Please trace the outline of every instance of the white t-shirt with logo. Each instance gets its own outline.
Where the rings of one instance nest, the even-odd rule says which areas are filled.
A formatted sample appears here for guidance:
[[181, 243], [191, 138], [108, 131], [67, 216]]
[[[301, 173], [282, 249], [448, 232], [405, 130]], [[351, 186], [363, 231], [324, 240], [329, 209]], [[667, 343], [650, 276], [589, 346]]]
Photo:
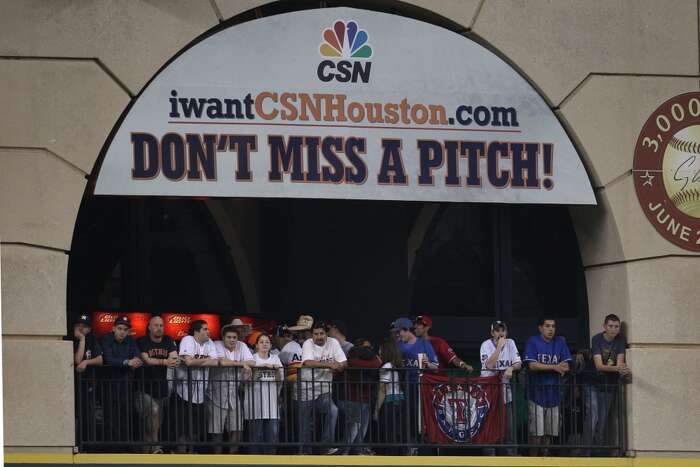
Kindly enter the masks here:
[[[302, 366], [300, 377], [301, 386], [300, 393], [301, 401], [308, 401], [316, 399], [322, 394], [332, 392], [332, 370], [327, 368], [310, 368]], [[315, 345], [312, 338], [305, 341], [302, 347], [302, 364], [307, 361], [313, 361], [326, 362], [335, 361], [339, 363], [348, 361], [338, 341], [334, 338], [328, 337], [324, 346]]]
[[[178, 395], [184, 400], [193, 403], [200, 404], [204, 402], [204, 396], [207, 385], [208, 377], [208, 367], [189, 367], [190, 371], [190, 377], [188, 382], [188, 376], [187, 369], [189, 368], [182, 364], [177, 370], [176, 375], [177, 380], [176, 389]], [[216, 348], [213, 341], [209, 340], [202, 344], [198, 343], [193, 336], [188, 335], [184, 337], [180, 343], [179, 350], [179, 357], [190, 356], [196, 359], [211, 358], [217, 358], [217, 353]]]
[[[514, 341], [507, 338], [504, 346], [502, 349], [496, 362], [495, 369], [500, 371], [489, 370], [485, 368], [486, 362], [489, 358], [496, 350], [496, 346], [493, 339], [489, 339], [483, 342], [481, 346], [480, 353], [482, 368], [480, 376], [485, 377], [493, 376], [500, 373], [501, 381], [505, 383], [510, 381], [504, 378], [504, 370], [517, 363], [521, 363], [521, 358]], [[512, 395], [510, 385], [504, 386], [504, 395], [506, 403], [512, 401]]]
[[[284, 379], [284, 372], [280, 359], [275, 355], [271, 355], [265, 359], [257, 353], [254, 354], [255, 366], [253, 373], [252, 380], [245, 385], [244, 400], [244, 416], [246, 420], [255, 419], [279, 419], [278, 396], [279, 390]], [[262, 365], [272, 365], [278, 368], [266, 368]]]
[[400, 385], [400, 376], [399, 371], [391, 369], [393, 368], [392, 363], [388, 362], [384, 363], [379, 371], [379, 383], [386, 383], [386, 389], [385, 396], [395, 396], [404, 395]]
[[[207, 396], [212, 403], [218, 407], [229, 408], [236, 408], [240, 405], [238, 397], [238, 390], [240, 382], [243, 378], [242, 367], [215, 367], [211, 369], [207, 394]], [[233, 350], [228, 350], [222, 341], [217, 341], [214, 343], [217, 353], [217, 357], [223, 360], [239, 361], [253, 361], [254, 359], [247, 345], [241, 342], [237, 342]]]

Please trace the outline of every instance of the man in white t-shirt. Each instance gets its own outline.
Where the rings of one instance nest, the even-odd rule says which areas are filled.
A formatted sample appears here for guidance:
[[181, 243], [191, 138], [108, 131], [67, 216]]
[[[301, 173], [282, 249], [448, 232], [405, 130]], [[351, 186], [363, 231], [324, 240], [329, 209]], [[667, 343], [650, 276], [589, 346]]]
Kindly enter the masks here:
[[[513, 376], [513, 372], [521, 369], [522, 361], [514, 341], [507, 337], [507, 327], [504, 321], [494, 321], [490, 327], [491, 337], [482, 343], [480, 353], [482, 367], [481, 376], [486, 377], [500, 375], [500, 380], [503, 386], [503, 390], [508, 427], [505, 443], [513, 443], [515, 439], [514, 414], [513, 413], [511, 380]], [[507, 448], [504, 455], [514, 455], [515, 451], [511, 448]], [[495, 455], [495, 449], [490, 448], [485, 450], [487, 455]]]
[[190, 327], [190, 335], [184, 337], [180, 343], [179, 355], [186, 365], [178, 367], [176, 374], [176, 392], [178, 396], [175, 415], [176, 427], [180, 448], [185, 448], [188, 442], [201, 440], [206, 433], [204, 425], [205, 415], [204, 410], [205, 392], [208, 380], [208, 367], [218, 366], [219, 362], [214, 344], [209, 337], [208, 324], [203, 320], [195, 320]]
[[347, 359], [338, 341], [327, 336], [325, 323], [315, 323], [312, 327], [312, 338], [305, 341], [302, 347], [302, 368], [299, 375], [299, 386], [296, 393], [298, 413], [300, 441], [302, 445], [302, 453], [308, 449], [308, 444], [311, 440], [311, 426], [308, 422], [314, 412], [324, 416], [324, 422], [322, 426], [321, 442], [329, 446], [321, 453], [326, 454], [334, 454], [339, 450], [330, 446], [334, 439], [338, 410], [332, 399], [332, 373], [343, 371], [347, 363]]
[[[220, 454], [223, 448], [222, 444], [224, 431], [228, 431], [230, 443], [239, 443], [243, 429], [243, 414], [242, 406], [238, 393], [241, 381], [248, 378], [251, 372], [250, 367], [255, 365], [255, 361], [249, 349], [243, 342], [239, 341], [239, 328], [232, 323], [223, 327], [221, 331], [222, 340], [214, 342], [221, 367], [211, 369], [207, 398], [207, 421], [208, 431], [212, 436], [212, 440], [220, 443], [215, 446], [215, 453]], [[238, 452], [238, 446], [229, 443], [229, 452], [233, 454]]]

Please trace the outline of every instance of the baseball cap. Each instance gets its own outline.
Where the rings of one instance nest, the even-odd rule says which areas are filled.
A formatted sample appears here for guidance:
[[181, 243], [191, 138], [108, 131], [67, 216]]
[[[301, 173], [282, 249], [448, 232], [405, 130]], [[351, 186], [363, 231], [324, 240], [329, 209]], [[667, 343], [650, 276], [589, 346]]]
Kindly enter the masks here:
[[497, 321], [493, 321], [490, 326], [491, 331], [493, 331], [499, 328], [506, 329], [507, 329], [507, 326], [505, 322], [504, 321], [496, 320]]
[[391, 330], [409, 329], [413, 328], [414, 324], [412, 320], [406, 317], [402, 317], [397, 319], [391, 324]]
[[114, 324], [115, 328], [118, 325], [125, 325], [129, 328], [131, 328], [131, 324], [129, 318], [126, 316], [120, 316], [115, 319]]
[[431, 317], [427, 315], [420, 315], [415, 318], [414, 323], [417, 324], [421, 323], [425, 326], [432, 327], [433, 322]]
[[298, 319], [296, 325], [286, 328], [292, 331], [296, 331], [311, 330], [313, 325], [314, 321], [313, 317], [309, 315], [301, 315]]
[[90, 326], [91, 324], [89, 317], [85, 314], [81, 314], [75, 322], [74, 324], [84, 324]]

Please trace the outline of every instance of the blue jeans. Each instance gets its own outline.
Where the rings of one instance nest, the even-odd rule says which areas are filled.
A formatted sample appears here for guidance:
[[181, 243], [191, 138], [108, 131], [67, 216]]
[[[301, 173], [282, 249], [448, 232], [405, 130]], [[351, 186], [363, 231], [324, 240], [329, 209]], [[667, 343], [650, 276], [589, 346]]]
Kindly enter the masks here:
[[308, 445], [312, 440], [312, 424], [315, 414], [319, 414], [323, 415], [324, 421], [322, 427], [321, 442], [330, 446], [333, 442], [335, 438], [335, 432], [338, 415], [338, 409], [332, 399], [330, 392], [319, 395], [315, 400], [307, 401], [296, 401], [298, 414], [297, 421], [299, 436], [299, 440], [302, 445], [300, 450], [301, 454], [310, 453], [310, 448]]
[[[595, 386], [589, 385], [584, 386], [584, 405], [586, 413], [584, 420], [583, 435], [583, 443], [588, 446], [598, 446], [606, 444], [606, 431], [608, 423], [608, 417], [612, 403], [616, 396], [616, 392], [602, 390]], [[585, 448], [580, 455], [590, 455], [590, 448]]]
[[[363, 442], [369, 425], [370, 413], [370, 407], [368, 403], [353, 401], [344, 401], [345, 423], [345, 434], [343, 442], [346, 444], [359, 444]], [[358, 447], [352, 447], [346, 446], [341, 449], [342, 453], [347, 453], [351, 451], [358, 454], [362, 452], [362, 449]]]
[[252, 443], [258, 442], [271, 443], [268, 445], [263, 445], [251, 446], [250, 451], [251, 454], [276, 454], [276, 446], [272, 444], [279, 442], [279, 419], [252, 419], [248, 421], [248, 427], [249, 441]]

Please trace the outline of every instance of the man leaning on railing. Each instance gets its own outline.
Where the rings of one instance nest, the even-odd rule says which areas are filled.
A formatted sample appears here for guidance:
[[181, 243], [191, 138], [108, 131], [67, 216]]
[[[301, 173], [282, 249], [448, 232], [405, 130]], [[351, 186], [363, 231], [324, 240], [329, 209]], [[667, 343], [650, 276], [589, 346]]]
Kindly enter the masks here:
[[230, 324], [223, 327], [221, 331], [222, 341], [215, 341], [215, 345], [220, 368], [212, 368], [207, 393], [207, 421], [208, 433], [212, 436], [212, 440], [216, 442], [215, 453], [221, 453], [224, 431], [229, 433], [229, 453], [237, 453], [243, 430], [243, 408], [237, 393], [242, 381], [250, 378], [251, 368], [255, 363], [253, 356], [247, 346], [239, 340], [240, 325]]
[[127, 316], [120, 316], [114, 321], [113, 331], [103, 337], [102, 344], [104, 363], [112, 367], [109, 372], [109, 378], [103, 388], [105, 395], [104, 403], [105, 417], [105, 423], [109, 429], [105, 441], [114, 442], [123, 442], [131, 439], [132, 428], [131, 421], [132, 404], [131, 399], [131, 374], [130, 370], [134, 370], [142, 366], [143, 362], [140, 358], [140, 353], [133, 338], [128, 335], [131, 324]]
[[527, 342], [524, 361], [529, 367], [528, 380], [528, 410], [530, 443], [543, 446], [542, 453], [536, 448], [531, 449], [531, 455], [547, 454], [547, 446], [551, 444], [554, 438], [559, 437], [561, 416], [559, 409], [561, 400], [562, 378], [569, 370], [569, 364], [573, 361], [564, 337], [556, 336], [556, 321], [548, 317], [541, 317], [538, 322], [539, 335], [530, 337]]
[[219, 365], [216, 347], [209, 337], [208, 324], [203, 320], [196, 320], [191, 323], [189, 335], [184, 337], [180, 343], [179, 354], [185, 365], [177, 367], [176, 378], [175, 429], [179, 443], [178, 450], [184, 452], [191, 449], [191, 443], [204, 440], [206, 433], [204, 424], [205, 420], [205, 391], [208, 384], [208, 368]]
[[335, 438], [335, 433], [338, 410], [332, 398], [332, 371], [341, 372], [346, 367], [347, 359], [338, 341], [327, 336], [325, 323], [317, 322], [312, 325], [312, 338], [305, 341], [302, 347], [302, 367], [299, 378], [299, 387], [297, 388], [298, 428], [301, 446], [300, 450], [301, 454], [310, 453], [308, 444], [311, 440], [311, 432], [312, 426], [310, 422], [313, 418], [314, 412], [324, 416], [321, 439], [322, 443], [326, 446], [322, 452], [326, 454], [334, 454], [339, 450], [331, 445]]
[[[591, 353], [594, 365], [597, 372], [595, 384], [585, 386], [584, 403], [586, 407], [586, 415], [584, 421], [584, 444], [588, 446], [600, 446], [606, 444], [606, 435], [613, 422], [608, 418], [612, 408], [619, 404], [618, 396], [621, 379], [631, 377], [631, 372], [626, 364], [626, 340], [620, 332], [621, 321], [617, 315], [611, 314], [606, 316], [604, 320], [603, 331], [592, 337], [591, 344]], [[581, 455], [590, 455], [590, 449], [586, 449]]]
[[160, 429], [169, 397], [167, 377], [169, 369], [177, 367], [179, 363], [177, 347], [173, 339], [168, 336], [164, 335], [164, 322], [160, 316], [156, 315], [150, 318], [148, 325], [148, 334], [138, 339], [137, 344], [141, 353], [141, 358], [145, 365], [137, 382], [137, 390], [134, 401], [135, 409], [144, 422], [144, 441], [148, 444], [145, 450], [155, 453], [163, 453], [163, 447], [158, 445], [159, 441]]

